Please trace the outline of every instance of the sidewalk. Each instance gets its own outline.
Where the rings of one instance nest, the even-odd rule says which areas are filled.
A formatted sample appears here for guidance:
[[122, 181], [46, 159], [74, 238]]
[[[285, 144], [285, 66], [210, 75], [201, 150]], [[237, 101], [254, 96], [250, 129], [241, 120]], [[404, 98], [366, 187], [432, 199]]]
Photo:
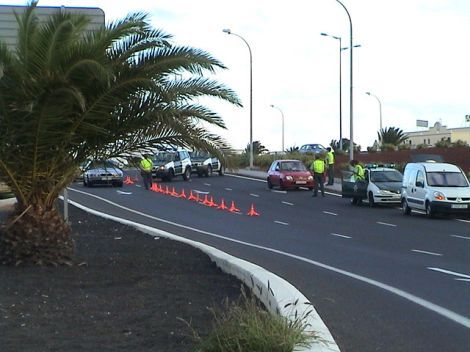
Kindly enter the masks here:
[[[251, 170], [247, 168], [243, 169], [240, 169], [232, 170], [226, 173], [231, 173], [236, 174], [241, 176], [245, 176], [254, 178], [266, 180], [267, 176], [267, 172], [255, 169]], [[334, 183], [333, 185], [329, 185], [325, 184], [324, 187], [325, 187], [325, 191], [329, 191], [335, 193], [341, 193], [341, 179], [339, 178], [335, 178]]]

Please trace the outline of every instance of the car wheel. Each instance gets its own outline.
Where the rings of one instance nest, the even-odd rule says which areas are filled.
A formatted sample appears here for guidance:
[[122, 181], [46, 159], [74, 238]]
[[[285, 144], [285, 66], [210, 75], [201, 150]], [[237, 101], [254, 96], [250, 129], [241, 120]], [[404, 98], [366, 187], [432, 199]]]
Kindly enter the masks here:
[[189, 167], [187, 167], [184, 172], [183, 175], [183, 179], [184, 181], [188, 181], [190, 179], [191, 171]]
[[221, 166], [219, 172], [218, 171], [219, 175], [220, 176], [224, 176], [225, 172], [225, 167], [223, 166]]
[[273, 184], [271, 182], [269, 178], [268, 177], [267, 182], [268, 189], [272, 189], [273, 188]]
[[431, 205], [429, 201], [427, 201], [425, 205], [425, 209], [426, 215], [428, 218], [434, 218], [435, 214], [431, 207]]
[[171, 169], [168, 171], [168, 175], [166, 176], [166, 180], [169, 182], [171, 182], [174, 177], [174, 171], [175, 170]]
[[369, 206], [371, 207], [375, 207], [375, 205], [376, 205], [374, 200], [373, 193], [371, 192], [368, 193], [368, 198]]
[[208, 177], [212, 176], [212, 171], [213, 173], [212, 168], [212, 166], [210, 165], [209, 164], [206, 172], [206, 176]]
[[411, 213], [411, 208], [409, 207], [407, 202], [405, 198], [403, 198], [402, 201], [402, 211], [403, 215], [410, 215]]

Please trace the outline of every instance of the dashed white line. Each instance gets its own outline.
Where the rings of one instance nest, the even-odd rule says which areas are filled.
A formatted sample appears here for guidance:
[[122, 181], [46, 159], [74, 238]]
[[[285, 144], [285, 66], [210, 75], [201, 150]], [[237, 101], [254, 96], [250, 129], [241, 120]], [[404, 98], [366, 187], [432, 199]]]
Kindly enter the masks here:
[[455, 235], [451, 235], [451, 237], [454, 237], [463, 239], [470, 240], [470, 237]]
[[273, 190], [272, 191], [272, 192], [277, 193], [287, 194], [287, 191]]
[[344, 238], [351, 239], [352, 237], [344, 235], [333, 233], [330, 234], [330, 235]]
[[233, 191], [232, 190], [231, 188], [225, 188], [225, 190], [229, 191]]
[[292, 206], [295, 204], [288, 202], [284, 201], [280, 202], [286, 205]]
[[324, 215], [325, 214], [336, 216], [339, 214], [327, 211], [323, 211]]
[[433, 267], [427, 267], [427, 269], [440, 272], [451, 275], [460, 277], [460, 279], [455, 278], [457, 279], [455, 280], [464, 281], [470, 280], [470, 275], [463, 274], [447, 270], [439, 268]]
[[396, 224], [392, 224], [383, 222], [376, 222], [376, 223], [381, 225], [393, 227], [397, 227], [397, 226]]
[[141, 187], [143, 186], [136, 184], [135, 186], [140, 188]]
[[462, 222], [469, 223], [470, 223], [470, 220], [458, 219], [455, 220]]
[[259, 195], [258, 194], [254, 194], [250, 193], [249, 195], [255, 197], [259, 197]]
[[273, 221], [276, 223], [282, 225], [287, 226], [290, 224], [288, 223], [287, 223], [279, 221]]
[[208, 183], [204, 183], [204, 185], [209, 186], [210, 186], [212, 185]]
[[425, 254], [436, 256], [442, 256], [443, 254], [432, 252], [420, 250], [414, 249], [410, 250], [413, 252], [415, 252]]

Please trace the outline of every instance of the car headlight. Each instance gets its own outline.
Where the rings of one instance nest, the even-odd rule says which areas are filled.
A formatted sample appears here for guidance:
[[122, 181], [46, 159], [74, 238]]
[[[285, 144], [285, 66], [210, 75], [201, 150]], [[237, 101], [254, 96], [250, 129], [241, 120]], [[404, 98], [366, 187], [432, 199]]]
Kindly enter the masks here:
[[380, 195], [389, 195], [393, 192], [387, 191], [389, 190], [385, 190], [379, 189], [377, 193]]
[[289, 175], [287, 175], [286, 178], [286, 180], [291, 181], [293, 181], [293, 177]]
[[165, 171], [165, 167], [163, 166], [159, 166], [159, 170], [163, 171], [164, 169]]
[[445, 200], [446, 198], [444, 194], [438, 191], [436, 191], [433, 193], [434, 199], [439, 200]]
[[313, 176], [309, 175], [311, 176], [308, 176], [308, 181], [313, 181]]

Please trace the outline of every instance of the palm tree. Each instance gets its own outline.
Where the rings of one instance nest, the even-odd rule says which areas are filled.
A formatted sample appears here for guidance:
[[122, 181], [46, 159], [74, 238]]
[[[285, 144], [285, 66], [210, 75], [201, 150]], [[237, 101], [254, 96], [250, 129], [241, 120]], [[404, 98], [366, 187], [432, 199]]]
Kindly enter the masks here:
[[386, 144], [390, 144], [396, 146], [397, 146], [402, 143], [407, 139], [407, 135], [400, 129], [395, 127], [390, 127], [388, 128], [382, 129], [377, 133], [378, 135], [378, 139], [381, 145]]
[[[266, 153], [269, 151], [264, 145], [262, 145], [260, 141], [253, 141], [253, 155], [258, 155]], [[249, 155], [250, 151], [250, 144], [248, 144], [244, 152], [245, 154]]]
[[[230, 147], [222, 138], [201, 127], [200, 121], [225, 129], [222, 118], [206, 107], [193, 102], [193, 98], [204, 96], [216, 97], [240, 107], [241, 103], [233, 91], [211, 79], [204, 77], [205, 72], [213, 73], [224, 65], [206, 52], [188, 47], [176, 46], [171, 43], [171, 36], [150, 26], [148, 16], [142, 13], [131, 14], [94, 32], [85, 31], [85, 27], [89, 21], [86, 16], [61, 13], [53, 14], [46, 24], [40, 26], [34, 10], [38, 2], [33, 0], [22, 15], [16, 15], [19, 26], [17, 48], [11, 52], [4, 43], [0, 43], [0, 96], [0, 181], [6, 182], [17, 198], [16, 209], [0, 232], [0, 262], [8, 263], [30, 262], [40, 264], [70, 263], [74, 250], [69, 227], [61, 218], [54, 204], [61, 191], [72, 182], [76, 168], [89, 157], [107, 158], [172, 145], [193, 147], [218, 153]], [[178, 79], [174, 78], [180, 73], [186, 73]]]

